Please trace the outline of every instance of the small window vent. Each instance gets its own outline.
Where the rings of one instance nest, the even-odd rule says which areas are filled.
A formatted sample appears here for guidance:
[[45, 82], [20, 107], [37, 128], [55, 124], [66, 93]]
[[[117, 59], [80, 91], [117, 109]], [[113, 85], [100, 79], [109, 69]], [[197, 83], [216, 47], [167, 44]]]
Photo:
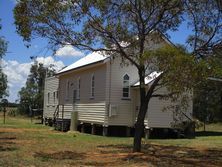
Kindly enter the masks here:
[[118, 109], [117, 105], [110, 105], [109, 108], [109, 117], [116, 116], [118, 111]]

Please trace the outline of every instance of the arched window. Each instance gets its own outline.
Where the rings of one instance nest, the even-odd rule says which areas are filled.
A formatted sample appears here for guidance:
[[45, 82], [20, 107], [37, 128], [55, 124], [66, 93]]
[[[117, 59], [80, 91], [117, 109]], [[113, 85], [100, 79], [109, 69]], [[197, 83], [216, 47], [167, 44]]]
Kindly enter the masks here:
[[91, 78], [91, 97], [94, 98], [95, 86], [95, 78], [94, 73]]
[[123, 77], [123, 93], [122, 91], [123, 95], [123, 98], [129, 98], [130, 93], [130, 89], [129, 80], [130, 79], [129, 75], [125, 74]]

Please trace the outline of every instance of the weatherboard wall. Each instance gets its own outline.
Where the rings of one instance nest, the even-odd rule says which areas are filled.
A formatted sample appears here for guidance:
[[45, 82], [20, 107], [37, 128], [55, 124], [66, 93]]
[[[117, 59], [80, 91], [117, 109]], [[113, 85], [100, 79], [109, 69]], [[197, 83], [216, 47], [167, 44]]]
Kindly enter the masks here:
[[[150, 128], [172, 128], [175, 122], [175, 118], [178, 116], [175, 116], [174, 109], [171, 108], [171, 109], [164, 110], [164, 108], [169, 107], [173, 105], [175, 106], [176, 103], [172, 103], [170, 100], [166, 100], [160, 99], [157, 97], [152, 97], [148, 105], [148, 108], [144, 123], [145, 123], [146, 126]], [[138, 110], [135, 110], [135, 122], [139, 111], [140, 103], [139, 89], [135, 89], [136, 92], [135, 97], [135, 108]], [[189, 95], [188, 106], [183, 112], [190, 118], [192, 118], [192, 106], [193, 104], [191, 95]], [[161, 88], [155, 93], [158, 94], [166, 94], [168, 93], [166, 89], [167, 88]], [[188, 119], [182, 114], [177, 115], [180, 116], [180, 121], [185, 121]], [[178, 105], [179, 103], [179, 99], [177, 103]]]
[[[130, 91], [130, 97], [128, 98], [123, 98], [122, 92], [123, 88], [123, 77], [125, 74], [129, 75], [130, 79], [129, 81], [131, 85], [137, 81], [138, 79], [138, 73], [136, 67], [132, 65], [129, 63], [123, 64], [120, 57], [116, 57], [107, 63], [106, 82], [106, 98], [107, 116], [105, 122], [108, 125], [124, 126], [128, 126], [130, 127], [134, 125], [133, 118], [133, 103], [134, 97], [133, 92]], [[110, 113], [109, 108], [110, 104], [117, 107], [117, 111], [116, 115], [110, 116], [108, 112]]]
[[[106, 68], [105, 64], [101, 63], [99, 63], [92, 66], [89, 68], [81, 68], [77, 70], [72, 71], [59, 76], [59, 87], [60, 93], [59, 100], [60, 104], [70, 107], [66, 107], [64, 117], [70, 119], [71, 117], [71, 112], [74, 111], [78, 112], [78, 120], [81, 122], [95, 123], [102, 124], [104, 123], [105, 111], [106, 110], [105, 105], [105, 96], [106, 72]], [[91, 96], [91, 80], [93, 74], [95, 78], [95, 88], [94, 97]], [[78, 99], [74, 98], [74, 90], [78, 91], [78, 81], [80, 78], [80, 98]], [[69, 87], [69, 91], [67, 93], [67, 85], [68, 81], [70, 85]]]
[[[58, 99], [56, 94], [58, 93], [58, 86], [59, 82], [58, 78], [54, 77], [50, 77], [45, 79], [44, 98], [44, 107], [43, 112], [44, 118], [53, 118], [53, 115], [55, 111], [56, 107], [58, 104]], [[54, 96], [55, 94], [55, 98]]]

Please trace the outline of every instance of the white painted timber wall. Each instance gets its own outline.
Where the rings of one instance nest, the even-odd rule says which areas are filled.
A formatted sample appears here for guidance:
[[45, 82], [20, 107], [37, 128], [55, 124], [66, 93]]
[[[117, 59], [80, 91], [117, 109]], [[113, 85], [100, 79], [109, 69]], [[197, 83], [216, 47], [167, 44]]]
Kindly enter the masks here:
[[[173, 104], [170, 100], [160, 100], [159, 98], [155, 97], [153, 99], [152, 97], [148, 105], [148, 107], [147, 114], [144, 123], [147, 127], [154, 128], [172, 128], [172, 126], [174, 123], [174, 118], [175, 116], [173, 110], [163, 110], [164, 108]], [[192, 118], [192, 108], [193, 104], [191, 96], [190, 95], [189, 104], [189, 105], [186, 111], [183, 112], [189, 117]], [[139, 99], [140, 99], [139, 95], [139, 91], [138, 89], [134, 89], [136, 90], [136, 99], [135, 108], [138, 109], [139, 109], [140, 104]], [[159, 90], [158, 89], [157, 94], [166, 94], [167, 92], [166, 88], [163, 88]], [[139, 110], [135, 110], [135, 121]], [[182, 114], [182, 120], [187, 120]]]
[[[104, 123], [105, 115], [105, 96], [106, 72], [106, 65], [104, 64], [99, 63], [87, 68], [83, 67], [83, 68], [78, 69], [71, 72], [60, 75], [59, 84], [60, 95], [59, 98], [60, 104], [67, 106], [71, 106], [65, 109], [65, 117], [69, 119], [71, 118], [71, 112], [73, 111], [77, 111], [78, 113], [78, 120], [81, 122], [85, 122], [102, 124]], [[77, 90], [78, 84], [78, 80], [80, 77], [80, 99], [75, 100], [75, 103], [73, 103], [73, 90]], [[95, 89], [94, 98], [91, 98], [91, 78], [93, 74], [95, 78]], [[68, 99], [66, 96], [66, 89], [67, 91], [66, 85], [69, 81], [70, 85], [68, 93]]]
[[[44, 98], [44, 105], [43, 114], [44, 118], [53, 118], [53, 115], [55, 111], [56, 107], [58, 105], [58, 101], [57, 97], [59, 96], [56, 95], [58, 91], [58, 85], [59, 81], [58, 78], [54, 77], [50, 77], [45, 79]], [[49, 93], [49, 97], [48, 99], [48, 95]], [[55, 94], [55, 98], [54, 96]]]
[[[129, 65], [122, 65], [121, 63], [121, 59], [117, 57], [116, 58], [107, 63], [106, 84], [106, 106], [107, 110], [105, 124], [109, 125], [124, 126], [129, 126], [129, 127], [134, 125], [132, 103], [133, 105], [133, 95], [131, 91], [130, 94], [130, 98], [128, 99], [124, 99], [122, 95], [123, 83], [123, 75], [128, 74], [130, 78], [130, 85], [134, 83], [138, 80], [138, 74], [137, 70], [135, 66]], [[112, 105], [117, 107], [117, 114], [114, 116], [109, 116], [109, 105]]]

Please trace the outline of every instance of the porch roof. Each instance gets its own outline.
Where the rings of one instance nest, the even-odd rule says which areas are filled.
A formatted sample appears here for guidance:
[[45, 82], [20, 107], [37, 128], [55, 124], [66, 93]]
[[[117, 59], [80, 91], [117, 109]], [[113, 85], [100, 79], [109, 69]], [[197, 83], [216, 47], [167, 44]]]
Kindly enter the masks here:
[[[155, 71], [151, 73], [145, 77], [145, 84], [149, 84], [150, 83], [158, 77], [162, 72], [159, 72]], [[140, 85], [140, 81], [138, 81], [132, 85], [132, 87], [136, 87]]]

